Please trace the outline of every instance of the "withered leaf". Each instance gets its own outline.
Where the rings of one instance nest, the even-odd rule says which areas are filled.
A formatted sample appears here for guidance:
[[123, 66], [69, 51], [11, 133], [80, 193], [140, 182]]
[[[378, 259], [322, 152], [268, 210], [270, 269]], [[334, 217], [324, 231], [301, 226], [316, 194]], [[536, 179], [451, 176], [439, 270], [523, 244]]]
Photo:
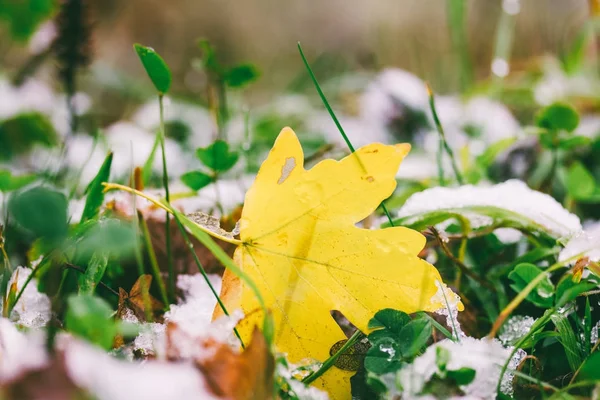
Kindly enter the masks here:
[[43, 400], [84, 399], [88, 398], [83, 391], [76, 386], [70, 378], [67, 372], [64, 357], [64, 355], [59, 353], [55, 357], [52, 362], [42, 369], [29, 371], [15, 380], [5, 385], [0, 391], [0, 398], [8, 400]]
[[235, 353], [229, 346], [223, 343], [214, 343], [214, 357], [196, 360], [196, 364], [204, 376], [211, 390], [216, 396], [234, 400], [267, 400], [273, 398], [274, 357], [270, 352], [263, 334], [255, 327], [250, 343], [242, 353]]
[[[118, 304], [117, 317], [122, 318], [126, 313], [128, 309], [136, 316], [139, 321], [146, 321], [146, 304], [143, 291], [145, 290], [149, 290], [152, 282], [152, 275], [146, 274], [139, 277], [134, 284], [129, 293], [123, 289], [119, 287], [119, 299]], [[148, 293], [148, 304], [150, 307], [150, 311], [155, 321], [160, 321], [162, 318], [161, 313], [165, 305]]]

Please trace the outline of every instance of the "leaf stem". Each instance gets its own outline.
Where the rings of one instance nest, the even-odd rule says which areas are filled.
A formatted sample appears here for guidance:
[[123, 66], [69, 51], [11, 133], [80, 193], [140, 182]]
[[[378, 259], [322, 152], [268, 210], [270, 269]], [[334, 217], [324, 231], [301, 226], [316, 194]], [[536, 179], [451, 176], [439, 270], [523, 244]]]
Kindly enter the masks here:
[[[83, 268], [73, 264], [69, 263], [65, 263], [65, 267], [73, 270], [78, 272], [82, 274], [85, 274], [85, 270]], [[119, 293], [115, 290], [103, 282], [99, 280], [98, 284], [108, 290], [109, 292], [118, 297]]]
[[443, 127], [440, 121], [436, 110], [435, 103], [435, 97], [430, 85], [426, 82], [426, 87], [429, 99], [429, 103], [432, 113], [436, 128], [440, 136], [440, 148], [443, 146], [450, 159], [453, 170], [459, 185], [463, 185], [464, 180], [456, 162], [452, 148], [448, 144]]
[[[159, 101], [160, 125], [159, 133], [162, 157], [163, 177], [163, 185], [165, 192], [165, 196], [167, 203], [170, 203], [169, 180], [166, 157], [165, 142], [164, 104], [164, 97], [161, 92], [158, 97]], [[170, 297], [174, 302], [175, 294], [175, 276], [172, 253], [171, 250], [171, 236], [170, 215], [167, 211], [166, 215], [165, 228], [166, 253], [168, 266], [169, 292]]]
[[[106, 182], [102, 184], [105, 188], [105, 191], [116, 189], [116, 190], [120, 190], [139, 196], [149, 201], [158, 207], [166, 211], [167, 213], [174, 214], [173, 209], [156, 199], [142, 192], [127, 186], [119, 184], [113, 183], [106, 183]], [[237, 239], [225, 237], [218, 234], [198, 224], [194, 223], [197, 227], [207, 234], [217, 239], [233, 244], [237, 245], [241, 245], [244, 243], [242, 241]]]
[[[218, 293], [217, 293], [208, 276], [194, 249], [193, 243], [190, 241], [189, 236], [187, 232], [177, 216], [173, 216], [185, 242], [193, 257], [196, 265], [199, 271], [202, 275], [212, 293], [216, 299], [218, 304], [225, 315], [229, 316], [230, 315], [226, 307], [222, 301]], [[240, 342], [242, 348], [246, 348], [237, 328], [234, 327], [234, 332]]]
[[[318, 81], [307, 60], [302, 49], [300, 42], [298, 42], [297, 45], [299, 52], [305, 66], [316, 89], [325, 107], [330, 115], [343, 138], [351, 152], [355, 154], [355, 149], [350, 141], [328, 101], [318, 82]], [[380, 206], [383, 211], [388, 219], [391, 226], [395, 226], [392, 218], [383, 201]], [[365, 168], [361, 161], [359, 157], [356, 157], [363, 170], [365, 170]]]
[[150, 235], [147, 223], [141, 214], [141, 213], [138, 209], [138, 220], [140, 221], [140, 225], [145, 244], [153, 273], [158, 284], [160, 294], [166, 310], [168, 310], [169, 306], [169, 300], [167, 295], [166, 286], [164, 281], [161, 275], [159, 266]]
[[329, 369], [333, 366], [339, 357], [343, 353], [352, 346], [360, 339], [363, 334], [360, 330], [356, 330], [354, 333], [338, 351], [327, 359], [321, 366], [318, 370], [304, 378], [302, 382], [306, 384], [310, 384], [320, 377]]

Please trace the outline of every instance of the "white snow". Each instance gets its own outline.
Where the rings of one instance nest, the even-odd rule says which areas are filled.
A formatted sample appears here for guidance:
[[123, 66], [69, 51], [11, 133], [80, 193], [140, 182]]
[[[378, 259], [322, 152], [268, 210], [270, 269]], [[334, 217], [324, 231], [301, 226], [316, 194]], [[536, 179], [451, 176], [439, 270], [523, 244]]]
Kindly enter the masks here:
[[[565, 237], [581, 231], [581, 223], [578, 217], [563, 208], [561, 204], [549, 195], [530, 189], [524, 182], [516, 180], [511, 180], [491, 186], [480, 186], [466, 185], [458, 187], [435, 187], [412, 195], [401, 208], [398, 213], [398, 217], [417, 217], [428, 212], [479, 206], [501, 208], [518, 214], [542, 226], [550, 233], [559, 237]], [[493, 222], [491, 218], [469, 211], [463, 213], [470, 221], [473, 229], [490, 225]]]
[[[590, 261], [596, 262], [600, 261], [600, 222], [593, 225], [578, 233], [569, 239], [565, 246], [561, 251], [559, 255], [559, 261], [563, 262], [577, 256], [579, 258], [584, 257], [588, 257]], [[577, 259], [573, 259], [568, 263], [573, 264], [578, 260]]]
[[414, 362], [401, 370], [398, 377], [403, 389], [403, 396], [413, 399], [424, 398], [419, 395], [426, 384], [434, 374], [441, 374], [436, 363], [436, 354], [439, 347], [448, 351], [450, 355], [446, 370], [457, 370], [463, 368], [471, 368], [477, 372], [474, 379], [469, 385], [459, 387], [465, 392], [466, 396], [460, 398], [491, 400], [496, 398], [496, 387], [498, 383], [502, 366], [507, 360], [512, 350], [504, 347], [498, 340], [476, 339], [469, 337], [463, 337], [459, 343], [446, 339], [428, 347], [424, 354], [415, 359]]
[[536, 320], [530, 316], [515, 315], [510, 317], [505, 323], [499, 336], [499, 340], [505, 345], [511, 345], [528, 333]]
[[99, 400], [129, 400], [133, 399], [160, 400], [172, 398], [192, 400], [203, 400], [218, 399], [208, 389], [206, 382], [199, 371], [191, 364], [173, 363], [151, 360], [140, 363], [130, 362], [119, 360], [84, 342], [76, 340], [70, 340], [64, 348], [66, 366], [70, 376], [76, 385], [89, 391]]
[[15, 325], [6, 319], [0, 317], [0, 383], [4, 383], [18, 377], [29, 370], [42, 368], [47, 365], [48, 359], [45, 349], [45, 335], [40, 331], [33, 331], [27, 334], [18, 331]]
[[[187, 142], [193, 147], [191, 151], [199, 147], [206, 147], [215, 139], [216, 129], [215, 123], [208, 110], [197, 105], [175, 100], [165, 96], [164, 101], [164, 117], [166, 123], [174, 121], [182, 122], [191, 130], [191, 134]], [[154, 134], [160, 125], [160, 112], [158, 100], [153, 100], [141, 106], [132, 117], [132, 121], [141, 128]]]
[[[9, 318], [16, 324], [28, 328], [42, 328], [48, 323], [51, 317], [51, 305], [50, 300], [47, 295], [39, 292], [37, 288], [37, 279], [33, 278], [26, 287], [21, 297], [14, 307]], [[9, 289], [18, 276], [17, 285], [17, 293], [22, 289], [27, 279], [32, 274], [32, 269], [19, 266], [15, 270], [8, 284]]]

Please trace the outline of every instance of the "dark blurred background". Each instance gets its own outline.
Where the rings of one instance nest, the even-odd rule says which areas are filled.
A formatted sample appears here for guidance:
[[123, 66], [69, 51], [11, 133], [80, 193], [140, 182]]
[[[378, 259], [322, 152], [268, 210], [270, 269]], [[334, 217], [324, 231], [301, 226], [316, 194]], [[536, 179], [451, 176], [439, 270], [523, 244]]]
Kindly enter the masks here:
[[[92, 5], [94, 26], [94, 59], [105, 67], [143, 78], [137, 58], [131, 47], [132, 43], [139, 42], [154, 48], [167, 60], [175, 75], [176, 88], [181, 91], [194, 84], [189, 61], [199, 53], [195, 41], [200, 37], [208, 38], [217, 47], [224, 62], [252, 61], [262, 71], [262, 79], [252, 90], [259, 100], [274, 91], [282, 91], [304, 72], [295, 44], [300, 40], [310, 59], [326, 53], [329, 58], [333, 76], [341, 71], [384, 66], [396, 66], [413, 72], [445, 91], [456, 89], [457, 77], [448, 27], [447, 2], [442, 0], [380, 0], [376, 1], [338, 0], [319, 1], [315, 0], [241, 0], [93, 0]], [[521, 12], [517, 15], [513, 56], [514, 65], [544, 53], [559, 53], [567, 47], [589, 14], [589, 0], [521, 0]], [[472, 0], [467, 2], [469, 52], [475, 64], [477, 77], [487, 77], [492, 55], [495, 31], [502, 9], [502, 0]], [[15, 67], [26, 58], [27, 52], [2, 33], [0, 50], [5, 67]]]

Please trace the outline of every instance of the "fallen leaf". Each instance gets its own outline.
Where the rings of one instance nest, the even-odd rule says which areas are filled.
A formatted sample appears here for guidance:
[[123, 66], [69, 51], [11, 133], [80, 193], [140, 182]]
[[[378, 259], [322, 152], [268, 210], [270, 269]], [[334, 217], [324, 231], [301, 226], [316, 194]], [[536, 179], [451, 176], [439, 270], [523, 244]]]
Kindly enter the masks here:
[[[149, 290], [152, 282], [152, 275], [146, 274], [139, 277], [134, 284], [129, 293], [123, 289], [119, 287], [119, 297], [117, 313], [117, 317], [122, 318], [129, 308], [140, 321], [146, 321], [146, 304], [143, 293], [143, 290]], [[160, 318], [160, 313], [164, 307], [162, 303], [148, 293], [148, 300], [151, 314], [152, 314], [155, 321]]]
[[[425, 237], [412, 229], [401, 227], [372, 230], [357, 228], [355, 224], [367, 218], [396, 188], [395, 175], [402, 160], [411, 148], [408, 144], [390, 145], [370, 144], [339, 161], [326, 159], [307, 171], [303, 166], [304, 154], [295, 133], [289, 128], [284, 128], [260, 170], [253, 185], [247, 193], [240, 223], [240, 238], [242, 243], [235, 251], [234, 260], [256, 284], [273, 316], [275, 324], [275, 343], [280, 351], [287, 354], [293, 364], [307, 357], [324, 361], [333, 345], [346, 337], [331, 315], [330, 310], [338, 310], [363, 332], [367, 332], [368, 321], [381, 308], [394, 308], [409, 313], [421, 310], [432, 311], [444, 308], [443, 297], [439, 295], [436, 281], [442, 281], [438, 271], [431, 265], [417, 256], [425, 244]], [[228, 309], [242, 308], [247, 317], [237, 326], [245, 342], [249, 340], [255, 325], [261, 326], [263, 314], [254, 293], [231, 272], [225, 271], [221, 295]], [[314, 383], [327, 390], [333, 399], [350, 399], [350, 372], [333, 367]], [[223, 313], [216, 307], [215, 318]], [[456, 296], [447, 289], [446, 296]]]
[[[253, 331], [250, 343], [242, 353], [234, 350], [226, 343], [218, 341], [210, 337], [192, 339], [179, 329], [177, 324], [169, 323], [166, 328], [167, 358], [171, 361], [189, 360], [191, 358], [203, 376], [209, 388], [214, 395], [220, 398], [232, 400], [267, 400], [273, 398], [274, 382], [274, 370], [275, 362], [262, 333], [257, 328]], [[181, 346], [185, 347], [182, 353]]]
[[242, 353], [236, 353], [226, 344], [218, 343], [213, 357], [197, 360], [196, 363], [214, 394], [220, 397], [235, 400], [267, 400], [273, 398], [274, 380], [273, 382], [275, 361], [269, 350], [263, 334], [255, 327], [250, 343]]
[[87, 399], [86, 394], [73, 383], [66, 369], [64, 357], [61, 353], [56, 355], [50, 364], [40, 369], [36, 369], [28, 371], [16, 379], [4, 385], [0, 390], [0, 398], [8, 400], [51, 400], [74, 399]]

